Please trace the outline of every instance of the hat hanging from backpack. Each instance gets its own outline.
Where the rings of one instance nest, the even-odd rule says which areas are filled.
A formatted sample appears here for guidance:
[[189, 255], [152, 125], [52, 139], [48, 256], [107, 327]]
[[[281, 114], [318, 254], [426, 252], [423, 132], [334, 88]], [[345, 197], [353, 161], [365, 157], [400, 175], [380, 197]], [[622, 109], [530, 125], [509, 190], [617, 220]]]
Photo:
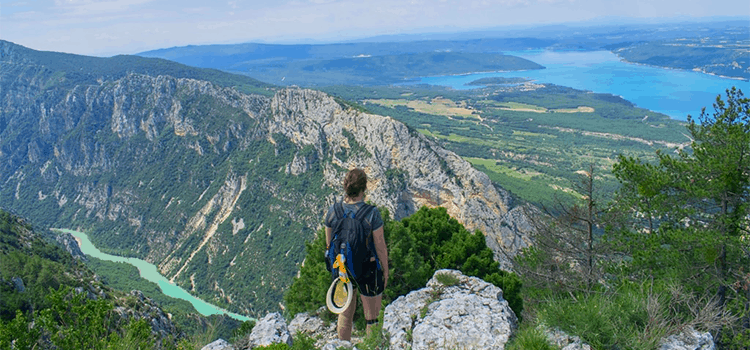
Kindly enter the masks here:
[[326, 303], [327, 307], [332, 313], [339, 314], [348, 308], [352, 301], [355, 293], [354, 292], [352, 284], [349, 280], [344, 277], [340, 276], [333, 281], [330, 286], [326, 295]]

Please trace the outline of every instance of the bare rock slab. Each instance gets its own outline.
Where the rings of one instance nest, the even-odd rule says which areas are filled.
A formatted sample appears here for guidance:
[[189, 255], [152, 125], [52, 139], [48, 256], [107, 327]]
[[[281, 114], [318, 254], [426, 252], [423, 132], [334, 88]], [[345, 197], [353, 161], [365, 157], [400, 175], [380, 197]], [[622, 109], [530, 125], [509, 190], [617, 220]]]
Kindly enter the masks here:
[[[391, 335], [390, 342], [391, 349], [411, 349], [415, 350], [447, 348], [474, 349], [493, 349], [502, 350], [518, 326], [517, 317], [503, 297], [503, 293], [501, 289], [478, 278], [465, 276], [458, 270], [439, 270], [428, 282], [426, 287], [412, 292], [405, 296], [400, 297], [385, 308], [384, 315], [384, 324], [383, 329]], [[439, 282], [436, 276], [440, 274], [453, 275], [458, 281], [455, 285], [446, 286]]]

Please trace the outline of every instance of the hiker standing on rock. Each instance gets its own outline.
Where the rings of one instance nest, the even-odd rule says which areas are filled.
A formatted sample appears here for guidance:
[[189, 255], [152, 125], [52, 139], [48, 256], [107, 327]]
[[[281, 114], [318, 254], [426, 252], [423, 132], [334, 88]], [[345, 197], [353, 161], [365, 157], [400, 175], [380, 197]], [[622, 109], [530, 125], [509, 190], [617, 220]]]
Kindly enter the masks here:
[[[340, 339], [350, 341], [356, 306], [356, 295], [358, 289], [367, 324], [367, 333], [371, 333], [371, 327], [378, 322], [378, 317], [381, 307], [382, 295], [389, 277], [388, 256], [384, 235], [383, 222], [378, 209], [364, 202], [365, 192], [367, 185], [367, 176], [362, 169], [356, 168], [346, 174], [343, 183], [345, 195], [341, 202], [336, 202], [329, 208], [324, 220], [325, 224], [327, 255], [330, 259], [329, 263], [339, 255], [347, 257], [346, 270], [356, 286], [350, 304], [338, 314], [337, 330]], [[364, 239], [349, 238], [361, 235]], [[344, 250], [341, 246], [348, 246]]]

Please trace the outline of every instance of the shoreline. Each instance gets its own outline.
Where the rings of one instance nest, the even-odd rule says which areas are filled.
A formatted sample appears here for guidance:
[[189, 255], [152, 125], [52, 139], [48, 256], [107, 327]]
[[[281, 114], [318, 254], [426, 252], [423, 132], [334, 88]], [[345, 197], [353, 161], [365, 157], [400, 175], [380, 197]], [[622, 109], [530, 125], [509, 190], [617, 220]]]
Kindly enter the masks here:
[[726, 76], [718, 74], [707, 72], [700, 68], [688, 69], [666, 66], [661, 66], [638, 62], [630, 61], [624, 58], [614, 51], [610, 51], [620, 59], [624, 63], [642, 66], [661, 69], [665, 69], [678, 71], [689, 72], [695, 72], [720, 78], [748, 82], [750, 82], [750, 79], [741, 77], [731, 76]]
[[506, 70], [486, 71], [467, 72], [463, 73], [458, 73], [438, 75], [434, 75], [412, 78], [405, 78], [404, 81], [410, 81], [408, 80], [427, 78], [432, 78], [448, 76], [467, 76], [475, 74], [490, 74], [497, 73], [518, 72], [522, 72], [540, 70], [546, 69], [548, 68], [543, 66], [543, 68], [535, 69]]

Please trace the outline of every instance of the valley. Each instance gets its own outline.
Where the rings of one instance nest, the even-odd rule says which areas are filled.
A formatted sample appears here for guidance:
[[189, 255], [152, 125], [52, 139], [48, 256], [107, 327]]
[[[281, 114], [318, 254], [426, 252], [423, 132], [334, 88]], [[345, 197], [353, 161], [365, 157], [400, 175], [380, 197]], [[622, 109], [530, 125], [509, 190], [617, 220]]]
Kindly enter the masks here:
[[[195, 296], [228, 310], [253, 317], [280, 308], [281, 298], [304, 258], [304, 242], [316, 236], [323, 208], [339, 197], [341, 175], [352, 165], [365, 167], [377, 181], [367, 196], [398, 220], [413, 213], [423, 205], [438, 202], [467, 227], [482, 230], [505, 267], [511, 262], [500, 253], [522, 248], [523, 232], [514, 229], [519, 219], [508, 193], [460, 158], [392, 118], [364, 113], [350, 103], [313, 90], [262, 87], [262, 94], [248, 94], [204, 80], [129, 72], [114, 59], [102, 62], [113, 75], [90, 69], [85, 76], [74, 76], [90, 58], [60, 54], [56, 62], [68, 62], [68, 67], [46, 65], [46, 55], [3, 41], [3, 106], [0, 151], [8, 161], [0, 169], [5, 180], [0, 188], [0, 204], [49, 227], [71, 227], [85, 232], [104, 253], [143, 259], [158, 266], [159, 272]], [[160, 60], [144, 59], [183, 74], [219, 74]], [[237, 77], [242, 84], [264, 86], [247, 78]]]
[[630, 102], [608, 94], [596, 94], [553, 85], [528, 84], [526, 89], [487, 88], [466, 90], [456, 90], [438, 87], [424, 88], [413, 86], [366, 88], [349, 87], [323, 89], [332, 94], [361, 103], [362, 107], [376, 114], [392, 116], [466, 159], [476, 168], [488, 174], [495, 184], [508, 190], [519, 200], [549, 207], [557, 197], [582, 196], [570, 190], [572, 184], [578, 181], [579, 173], [592, 164], [596, 168], [599, 191], [602, 200], [608, 200], [618, 185], [610, 171], [620, 154], [653, 161], [657, 151], [672, 153], [689, 144], [685, 123], [660, 114], [633, 106]]
[[[322, 245], [321, 217], [325, 208], [341, 197], [341, 178], [349, 168], [363, 167], [371, 178], [366, 199], [380, 208], [389, 226], [387, 235], [410, 231], [410, 218], [421, 216], [452, 225], [470, 243], [448, 240], [441, 255], [424, 259], [451, 263], [440, 268], [463, 268], [465, 253], [477, 248], [469, 266], [478, 261], [487, 266], [486, 277], [504, 285], [518, 315], [530, 299], [521, 285], [516, 257], [524, 251], [532, 253], [542, 209], [550, 213], [573, 203], [611, 203], [624, 182], [616, 167], [626, 159], [637, 159], [651, 166], [665, 157], [690, 154], [693, 131], [685, 119], [732, 85], [748, 90], [747, 29], [733, 22], [692, 27], [688, 24], [601, 26], [583, 35], [573, 28], [531, 30], [527, 36], [303, 45], [247, 44], [179, 47], [105, 58], [38, 51], [0, 39], [0, 207], [21, 215], [41, 228], [68, 227], [85, 233], [106, 257], [84, 262], [93, 271], [75, 272], [100, 291], [109, 288], [145, 290], [120, 297], [132, 307], [149, 296], [183, 327], [209, 327], [194, 307], [169, 295], [193, 300], [203, 314], [229, 312], [238, 320], [256, 320], [271, 312], [287, 312], [291, 293], [312, 312], [309, 285], [292, 287], [294, 281], [323, 286], [329, 279], [315, 270], [302, 278], [303, 266], [323, 263], [314, 248]], [[428, 235], [394, 241], [401, 258], [415, 259], [412, 245]], [[589, 222], [590, 247], [597, 245], [605, 226]], [[412, 262], [401, 260], [393, 276], [408, 281]], [[213, 315], [212, 322], [237, 330], [239, 321]], [[3, 289], [16, 294], [15, 274], [2, 276]], [[149, 283], [139, 277], [147, 267], [156, 278]], [[558, 271], [575, 272], [574, 263], [564, 262]], [[432, 275], [423, 264], [414, 275]], [[105, 260], [142, 263], [138, 268]], [[590, 193], [579, 185], [590, 178]], [[657, 244], [654, 249], [669, 249], [671, 244]]]

